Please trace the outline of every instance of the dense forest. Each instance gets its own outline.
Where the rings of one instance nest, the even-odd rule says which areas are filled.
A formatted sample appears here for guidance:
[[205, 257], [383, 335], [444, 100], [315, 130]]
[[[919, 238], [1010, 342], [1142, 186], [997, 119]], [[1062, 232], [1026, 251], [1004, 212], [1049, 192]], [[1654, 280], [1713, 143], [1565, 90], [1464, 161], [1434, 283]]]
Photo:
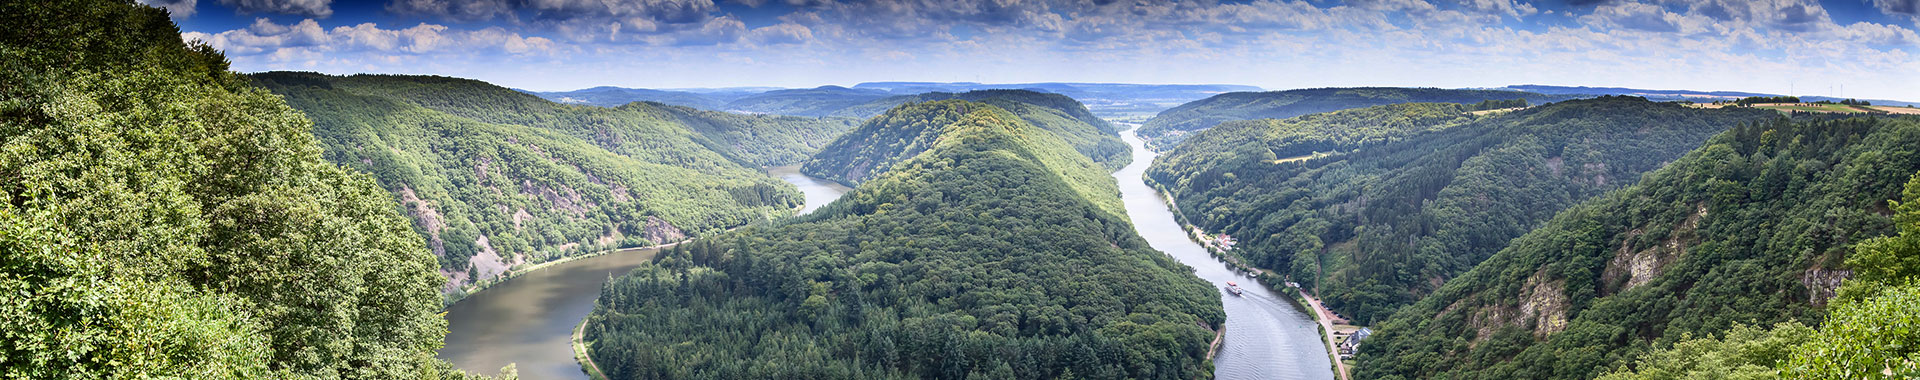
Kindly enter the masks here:
[[942, 135], [943, 127], [974, 110], [976, 104], [986, 104], [1005, 112], [1010, 112], [1022, 121], [1067, 142], [1075, 151], [1092, 158], [1106, 169], [1113, 170], [1131, 161], [1130, 151], [1108, 123], [1092, 116], [1083, 106], [1064, 96], [1020, 90], [985, 90], [959, 94], [939, 93], [925, 94], [926, 99], [972, 98], [972, 101], [910, 103], [869, 119], [820, 150], [802, 169], [809, 175], [852, 185], [859, 184], [887, 170], [892, 165], [932, 148]]
[[792, 163], [852, 124], [846, 121], [790, 117], [736, 115], [639, 102], [615, 108], [563, 105], [477, 81], [442, 77], [365, 75], [341, 77], [309, 73], [276, 72], [251, 75], [255, 83], [281, 95], [315, 122], [313, 131], [331, 162], [372, 174], [411, 217], [440, 260], [440, 271], [458, 285], [494, 278], [514, 267], [599, 249], [649, 245], [698, 236], [783, 214], [803, 201], [793, 186], [759, 173], [758, 164]]
[[1473, 266], [1566, 207], [1621, 186], [1696, 147], [1711, 136], [1739, 124], [1775, 116], [1769, 111], [1746, 109], [1705, 110], [1629, 97], [1605, 97], [1556, 103], [1498, 115], [1465, 115], [1466, 106], [1450, 104], [1401, 104], [1335, 112], [1288, 119], [1238, 122], [1205, 131], [1155, 162], [1147, 176], [1174, 196], [1180, 213], [1190, 224], [1242, 239], [1234, 255], [1285, 274], [1321, 295], [1329, 307], [1362, 323], [1377, 322]]
[[1157, 150], [1165, 150], [1174, 147], [1189, 133], [1210, 128], [1223, 122], [1268, 118], [1281, 119], [1316, 113], [1389, 104], [1422, 102], [1473, 104], [1490, 100], [1524, 100], [1536, 104], [1577, 98], [1577, 96], [1550, 95], [1513, 91], [1440, 89], [1434, 88], [1319, 88], [1266, 92], [1238, 92], [1222, 94], [1178, 106], [1160, 113], [1143, 124], [1138, 133], [1149, 141], [1149, 145]]
[[1208, 377], [1212, 366], [1205, 359], [1212, 331], [1224, 318], [1217, 291], [1189, 274], [1191, 269], [1152, 249], [1135, 234], [1118, 206], [1117, 187], [1105, 171], [1054, 135], [990, 104], [948, 100], [904, 105], [881, 116], [890, 123], [933, 130], [923, 149], [897, 152], [908, 155], [837, 202], [799, 220], [752, 227], [661, 252], [653, 262], [607, 284], [584, 330], [592, 358], [611, 378], [1122, 378], [1186, 379]]
[[165, 11], [127, 1], [50, 0], [0, 2], [0, 111], [0, 225], [0, 348], [0, 377], [20, 379], [115, 378], [445, 379], [467, 377], [434, 357], [445, 331], [437, 290], [444, 280], [434, 274], [434, 257], [374, 179], [327, 162], [307, 120], [272, 94], [250, 86], [247, 79], [230, 72], [223, 54], [204, 44], [185, 44]]
[[1078, 151], [1111, 170], [1116, 170], [1131, 163], [1131, 150], [1120, 140], [1116, 129], [1105, 120], [1096, 116], [1077, 100], [1064, 95], [1023, 90], [977, 90], [959, 93], [935, 92], [884, 98], [835, 112], [832, 116], [855, 118], [865, 120], [881, 115], [886, 111], [904, 104], [953, 99], [965, 100], [989, 104], [1012, 112], [1025, 121], [1053, 133], [1066, 141]]
[[1920, 297], [1920, 215], [1920, 119], [1855, 119], [1793, 122], [1782, 119], [1748, 124], [1722, 133], [1680, 159], [1643, 177], [1637, 184], [1568, 209], [1429, 296], [1382, 323], [1359, 355], [1360, 378], [1471, 378], [1650, 379], [1710, 377], [1851, 379], [1919, 376]]

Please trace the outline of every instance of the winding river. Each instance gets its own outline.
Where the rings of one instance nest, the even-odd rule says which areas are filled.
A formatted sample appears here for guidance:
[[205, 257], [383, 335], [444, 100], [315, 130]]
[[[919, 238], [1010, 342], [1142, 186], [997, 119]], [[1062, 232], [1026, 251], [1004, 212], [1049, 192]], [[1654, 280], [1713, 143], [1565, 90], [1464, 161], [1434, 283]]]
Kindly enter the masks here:
[[[534, 380], [557, 379], [588, 379], [574, 358], [570, 343], [571, 330], [590, 313], [603, 283], [612, 276], [623, 274], [652, 258], [657, 249], [633, 249], [554, 265], [516, 278], [471, 295], [444, 310], [449, 330], [438, 356], [471, 373], [493, 374], [510, 363], [515, 363], [522, 379]], [[836, 199], [849, 189], [836, 183], [800, 175], [797, 166], [768, 168], [769, 174], [798, 186], [806, 198], [800, 213], [810, 212]]]
[[[1334, 374], [1316, 322], [1285, 297], [1259, 285], [1255, 279], [1234, 270], [1189, 239], [1158, 192], [1144, 182], [1143, 175], [1157, 154], [1145, 148], [1142, 141], [1130, 130], [1121, 133], [1124, 141], [1133, 148], [1133, 163], [1114, 174], [1119, 183], [1125, 207], [1137, 231], [1153, 247], [1194, 268], [1197, 276], [1213, 284], [1222, 294], [1226, 315], [1224, 342], [1214, 361], [1216, 379], [1335, 379]], [[1246, 288], [1243, 296], [1230, 295], [1223, 290], [1227, 281], [1234, 281]]]
[[[491, 374], [511, 363], [516, 364], [522, 379], [587, 379], [573, 356], [569, 340], [572, 329], [591, 311], [601, 284], [612, 276], [622, 274], [651, 259], [656, 250], [636, 249], [563, 263], [519, 277], [469, 296], [445, 310], [449, 331], [439, 356], [472, 373]], [[1215, 362], [1217, 379], [1330, 379], [1335, 378], [1313, 321], [1283, 297], [1268, 290], [1214, 258], [1187, 238], [1159, 194], [1143, 182], [1142, 176], [1157, 154], [1145, 149], [1141, 141], [1130, 131], [1122, 133], [1123, 139], [1133, 148], [1134, 162], [1113, 175], [1118, 179], [1126, 210], [1138, 232], [1151, 246], [1194, 268], [1196, 275], [1220, 288], [1229, 280], [1246, 285], [1245, 296], [1233, 296], [1221, 290], [1227, 318], [1225, 339]], [[766, 172], [799, 187], [807, 198], [800, 213], [812, 212], [850, 190], [836, 183], [800, 175], [796, 166], [774, 167]]]

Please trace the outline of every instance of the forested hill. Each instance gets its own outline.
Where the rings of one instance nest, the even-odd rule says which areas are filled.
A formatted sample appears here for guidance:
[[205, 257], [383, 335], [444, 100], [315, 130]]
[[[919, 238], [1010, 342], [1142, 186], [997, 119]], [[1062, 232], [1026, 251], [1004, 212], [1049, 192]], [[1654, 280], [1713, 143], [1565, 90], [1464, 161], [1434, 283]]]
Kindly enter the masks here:
[[1217, 290], [1189, 274], [1191, 269], [1152, 249], [1135, 234], [1123, 215], [1107, 210], [1119, 203], [1113, 179], [1059, 138], [989, 104], [952, 100], [903, 105], [882, 117], [939, 131], [917, 152], [834, 203], [798, 222], [751, 227], [663, 252], [655, 261], [607, 284], [584, 329], [591, 357], [612, 378], [994, 378], [1210, 378], [1206, 355], [1214, 327], [1224, 320]]
[[[1897, 378], [1920, 375], [1916, 362], [1920, 293], [1913, 285], [1920, 266], [1920, 180], [1909, 181], [1920, 168], [1920, 120], [1909, 118], [1799, 122], [1776, 121], [1740, 127], [1719, 135], [1677, 161], [1645, 176], [1638, 184], [1570, 208], [1431, 295], [1379, 325], [1359, 355], [1359, 378], [1442, 378], [1587, 379], [1621, 367], [1645, 352], [1684, 340], [1730, 334], [1725, 341], [1695, 341], [1635, 365], [1642, 373], [1621, 378], [1684, 378], [1734, 376], [1735, 367], [1749, 376], [1804, 378], [1880, 378], [1886, 368]], [[1857, 300], [1827, 303], [1845, 278], [1844, 293]], [[1889, 200], [1899, 200], [1906, 183], [1906, 203], [1890, 209]], [[1896, 238], [1875, 238], [1895, 233], [1896, 221], [1904, 232]], [[1788, 321], [1769, 335], [1765, 326]], [[1906, 288], [1889, 291], [1881, 296], [1883, 285]], [[1823, 325], [1818, 336], [1807, 325]]]
[[[950, 124], [961, 116], [972, 112], [981, 104], [1004, 104], [1016, 111], [994, 106], [999, 112], [1007, 112], [1027, 124], [1069, 142], [1073, 151], [1086, 158], [1085, 149], [1104, 153], [1110, 148], [1101, 148], [1109, 142], [1118, 142], [1117, 137], [1110, 129], [1092, 126], [1077, 120], [1064, 118], [1056, 109], [993, 97], [986, 102], [955, 101], [939, 101], [906, 104], [870, 119], [825, 147], [801, 168], [806, 174], [851, 185], [859, 184], [884, 172], [892, 165], [917, 155], [932, 147], [934, 142], [942, 136], [943, 127]], [[1130, 155], [1102, 155], [1108, 159], [1101, 164], [1105, 169], [1130, 161]], [[1074, 131], [1092, 132], [1088, 129], [1100, 129], [1100, 134], [1089, 136]], [[1123, 144], [1117, 149], [1127, 149]]]
[[1397, 88], [1364, 87], [1360, 88], [1324, 88], [1261, 92], [1239, 92], [1227, 93], [1187, 103], [1162, 112], [1143, 124], [1138, 133], [1154, 142], [1155, 147], [1173, 147], [1178, 141], [1180, 135], [1209, 128], [1226, 121], [1272, 118], [1286, 118], [1315, 113], [1388, 104], [1426, 102], [1472, 104], [1490, 100], [1524, 99], [1535, 105], [1574, 98], [1566, 95], [1557, 96], [1515, 91], [1471, 90], [1427, 88]]
[[802, 163], [823, 147], [860, 123], [860, 119], [842, 118], [820, 118], [796, 116], [744, 114], [708, 110], [646, 102], [626, 104], [620, 108], [676, 121], [702, 135], [709, 141], [706, 146], [751, 166], [776, 166]]
[[440, 77], [364, 76], [338, 77], [307, 73], [254, 74], [254, 82], [275, 92], [314, 121], [313, 131], [331, 162], [372, 174], [414, 222], [414, 226], [439, 258], [439, 270], [457, 285], [496, 277], [516, 265], [537, 263], [590, 250], [671, 242], [785, 214], [802, 201], [796, 189], [707, 147], [718, 145], [678, 121], [676, 114], [690, 111], [647, 105], [617, 108], [562, 105], [476, 81]]
[[952, 99], [957, 99], [985, 103], [1012, 112], [1025, 121], [1052, 133], [1066, 141], [1078, 151], [1111, 170], [1117, 170], [1131, 162], [1131, 150], [1120, 140], [1116, 130], [1107, 122], [1091, 113], [1085, 105], [1065, 95], [1024, 90], [979, 90], [959, 93], [938, 92], [888, 97], [836, 112], [832, 116], [856, 118], [863, 120], [870, 119], [902, 104]]
[[305, 117], [230, 71], [222, 53], [204, 44], [186, 45], [165, 11], [127, 1], [49, 0], [0, 3], [0, 133], [0, 256], [0, 377], [25, 379], [156, 378], [440, 379], [466, 376], [433, 357], [445, 332], [433, 256], [373, 179], [325, 161]]
[[1391, 105], [1305, 116], [1287, 120], [1238, 123], [1205, 131], [1157, 161], [1147, 175], [1174, 196], [1181, 215], [1196, 226], [1242, 239], [1235, 255], [1287, 275], [1318, 292], [1330, 307], [1362, 323], [1384, 320], [1395, 308], [1410, 303], [1466, 270], [1566, 207], [1621, 186], [1696, 147], [1707, 138], [1739, 124], [1772, 118], [1777, 114], [1754, 110], [1705, 110], [1629, 97], [1607, 97], [1563, 102], [1502, 114], [1479, 116], [1463, 114], [1464, 108], [1451, 104]]

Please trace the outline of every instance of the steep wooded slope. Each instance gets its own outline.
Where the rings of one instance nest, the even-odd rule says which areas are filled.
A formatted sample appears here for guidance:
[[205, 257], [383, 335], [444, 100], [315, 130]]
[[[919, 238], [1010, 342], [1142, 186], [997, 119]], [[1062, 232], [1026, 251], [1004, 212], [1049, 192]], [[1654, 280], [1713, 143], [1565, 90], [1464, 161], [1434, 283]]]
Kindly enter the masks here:
[[666, 108], [643, 104], [614, 109], [561, 105], [476, 81], [436, 77], [367, 76], [337, 77], [306, 73], [254, 74], [255, 82], [284, 96], [289, 104], [314, 119], [314, 129], [330, 161], [373, 174], [415, 222], [415, 227], [440, 258], [440, 271], [457, 285], [497, 277], [515, 265], [536, 263], [592, 250], [675, 241], [749, 223], [787, 212], [801, 200], [792, 187], [707, 148], [714, 143], [682, 124]]
[[[1381, 324], [1360, 355], [1360, 376], [1368, 378], [1591, 378], [1631, 360], [1651, 347], [1663, 347], [1687, 337], [1724, 333], [1737, 323], [1763, 326], [1785, 321], [1818, 326], [1823, 306], [1850, 273], [1859, 269], [1911, 278], [1920, 266], [1883, 260], [1864, 263], [1851, 257], [1857, 243], [1895, 232], [1888, 201], [1900, 198], [1902, 187], [1920, 167], [1920, 122], [1913, 119], [1849, 119], [1813, 122], [1774, 121], [1743, 126], [1717, 136], [1679, 160], [1645, 176], [1638, 184], [1570, 208], [1423, 300]], [[1851, 339], [1870, 341], [1914, 335], [1891, 330]], [[1829, 351], [1854, 344], [1830, 341], [1813, 351]], [[1906, 311], [1885, 315], [1913, 319], [1910, 303]]]
[[[1158, 159], [1147, 175], [1175, 197], [1181, 215], [1194, 225], [1242, 239], [1234, 254], [1258, 266], [1276, 270], [1317, 291], [1332, 308], [1360, 322], [1376, 322], [1471, 267], [1564, 208], [1627, 183], [1694, 148], [1704, 139], [1741, 123], [1773, 117], [1773, 113], [1753, 110], [1704, 110], [1619, 96], [1558, 103], [1500, 115], [1462, 116], [1454, 105], [1394, 105], [1305, 116], [1291, 120], [1241, 123], [1201, 132], [1191, 148], [1185, 145]], [[1317, 158], [1282, 156], [1345, 151]]]

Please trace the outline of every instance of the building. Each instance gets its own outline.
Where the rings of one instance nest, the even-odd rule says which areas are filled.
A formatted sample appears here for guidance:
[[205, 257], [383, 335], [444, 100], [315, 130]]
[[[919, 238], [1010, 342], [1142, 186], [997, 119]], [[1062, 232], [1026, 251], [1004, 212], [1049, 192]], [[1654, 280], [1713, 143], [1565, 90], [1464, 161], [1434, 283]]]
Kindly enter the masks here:
[[1339, 343], [1339, 352], [1342, 358], [1348, 358], [1355, 354], [1363, 340], [1371, 335], [1371, 329], [1363, 327], [1349, 336], [1344, 340]]

